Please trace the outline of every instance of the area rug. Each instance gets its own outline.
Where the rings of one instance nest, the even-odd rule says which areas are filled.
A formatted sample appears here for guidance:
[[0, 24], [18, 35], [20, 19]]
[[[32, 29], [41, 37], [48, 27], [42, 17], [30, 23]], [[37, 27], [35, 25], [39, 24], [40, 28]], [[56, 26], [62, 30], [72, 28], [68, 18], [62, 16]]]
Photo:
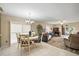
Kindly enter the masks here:
[[66, 50], [79, 55], [79, 50], [75, 50], [65, 47], [63, 38], [61, 37], [53, 37], [52, 39], [48, 41], [48, 45], [49, 44], [53, 46], [58, 47], [58, 48]]

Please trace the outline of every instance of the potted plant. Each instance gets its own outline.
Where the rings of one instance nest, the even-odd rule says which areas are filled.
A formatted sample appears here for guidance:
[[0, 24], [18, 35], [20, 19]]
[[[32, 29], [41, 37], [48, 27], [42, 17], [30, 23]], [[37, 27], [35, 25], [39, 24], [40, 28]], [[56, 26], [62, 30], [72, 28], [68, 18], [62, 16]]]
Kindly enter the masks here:
[[41, 41], [42, 31], [43, 33], [43, 28], [41, 24], [38, 24], [37, 27], [37, 31], [39, 43]]

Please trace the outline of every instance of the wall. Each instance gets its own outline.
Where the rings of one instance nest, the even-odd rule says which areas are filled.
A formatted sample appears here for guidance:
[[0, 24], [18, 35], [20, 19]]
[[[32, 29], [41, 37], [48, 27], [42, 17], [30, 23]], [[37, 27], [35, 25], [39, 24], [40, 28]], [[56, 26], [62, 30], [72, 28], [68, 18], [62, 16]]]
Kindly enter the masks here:
[[1, 12], [0, 14], [0, 48], [1, 46]]
[[[14, 22], [14, 23], [23, 23], [24, 24], [25, 21], [24, 21], [24, 18], [16, 17], [14, 16], [5, 15], [3, 14], [1, 15], [1, 28], [0, 29], [1, 29], [2, 38], [1, 38], [1, 44], [4, 48], [5, 46], [10, 46], [10, 22]], [[37, 22], [37, 21], [36, 22], [32, 24], [32, 29], [33, 31], [37, 32], [36, 25], [41, 24], [43, 26], [44, 29], [46, 27], [46, 23], [43, 22]], [[69, 23], [67, 25], [71, 25], [71, 26], [75, 27], [75, 32], [78, 32], [79, 31], [79, 22], [76, 22], [76, 23]], [[61, 25], [60, 24], [49, 24], [49, 26], [51, 26], [52, 28], [56, 26], [60, 28], [60, 31], [61, 31]], [[66, 24], [65, 25], [66, 25]]]
[[59, 28], [60, 34], [61, 36], [62, 32], [62, 29], [61, 24], [53, 24], [52, 28], [57, 27]]
[[58, 27], [60, 32], [60, 36], [62, 34], [61, 29], [61, 25], [59, 24], [48, 24], [44, 22], [34, 22], [36, 23], [32, 24], [32, 30], [36, 32], [37, 34], [37, 29], [36, 28], [38, 24], [40, 24], [44, 27], [42, 28], [46, 28], [46, 25], [50, 27], [51, 28]]
[[23, 22], [20, 20], [25, 20], [22, 18], [16, 17], [3, 14], [1, 16], [1, 36], [2, 34], [1, 41], [1, 46], [3, 47], [10, 46], [10, 22], [15, 22], [21, 21], [18, 23]]
[[[67, 23], [63, 24], [65, 29], [66, 24], [67, 25], [74, 28], [73, 32], [71, 33], [76, 34], [78, 31], [79, 33], [79, 22], [74, 22], [70, 23]], [[53, 24], [52, 28], [53, 27], [59, 27], [60, 33], [61, 35], [62, 33], [61, 29], [62, 31], [61, 26], [60, 24]]]
[[[2, 48], [3, 47], [10, 46], [10, 23], [12, 22], [13, 23], [17, 23], [26, 24], [25, 21], [25, 19], [23, 18], [13, 16], [2, 14], [1, 17], [1, 36], [2, 34], [1, 43]], [[36, 25], [41, 24], [42, 24], [43, 27], [45, 27], [45, 23], [41, 22], [36, 22], [30, 25], [32, 25], [32, 30], [36, 32], [37, 32], [36, 27]]]
[[72, 23], [67, 23], [63, 25], [65, 26], [66, 25], [70, 26], [74, 28], [73, 34], [77, 33], [78, 31], [79, 33], [79, 22], [76, 22]]
[[33, 31], [37, 33], [37, 25], [40, 24], [43, 26], [44, 29], [46, 27], [46, 23], [42, 22], [39, 22], [37, 21], [31, 25]]
[[[63, 24], [65, 28], [66, 24], [67, 25], [74, 28], [73, 32], [71, 33], [76, 34], [78, 31], [79, 33], [79, 22], [73, 22], [71, 23], [67, 23]], [[62, 33], [61, 29], [62, 30], [61, 28], [61, 24], [52, 24], [52, 28], [55, 27], [59, 27], [60, 33], [61, 35]]]

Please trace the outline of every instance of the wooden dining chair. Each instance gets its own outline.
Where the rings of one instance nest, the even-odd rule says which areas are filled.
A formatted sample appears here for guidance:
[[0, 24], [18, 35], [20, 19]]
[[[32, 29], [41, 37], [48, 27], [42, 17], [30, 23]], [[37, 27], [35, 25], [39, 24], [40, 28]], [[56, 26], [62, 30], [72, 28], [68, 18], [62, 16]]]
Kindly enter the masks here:
[[17, 40], [18, 48], [20, 45], [20, 34], [18, 33], [16, 33]]
[[20, 35], [20, 44], [21, 48], [24, 47], [24, 48], [28, 48], [28, 51], [30, 55], [31, 44], [32, 46], [33, 41], [30, 40], [28, 35]]

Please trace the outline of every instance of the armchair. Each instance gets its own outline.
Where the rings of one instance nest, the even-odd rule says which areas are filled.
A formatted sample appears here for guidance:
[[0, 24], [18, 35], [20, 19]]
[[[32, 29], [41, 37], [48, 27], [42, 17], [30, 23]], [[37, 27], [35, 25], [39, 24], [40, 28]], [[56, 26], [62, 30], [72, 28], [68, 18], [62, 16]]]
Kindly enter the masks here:
[[79, 49], [79, 34], [70, 34], [69, 38], [68, 39], [64, 38], [64, 43], [66, 47], [69, 47], [75, 49]]

